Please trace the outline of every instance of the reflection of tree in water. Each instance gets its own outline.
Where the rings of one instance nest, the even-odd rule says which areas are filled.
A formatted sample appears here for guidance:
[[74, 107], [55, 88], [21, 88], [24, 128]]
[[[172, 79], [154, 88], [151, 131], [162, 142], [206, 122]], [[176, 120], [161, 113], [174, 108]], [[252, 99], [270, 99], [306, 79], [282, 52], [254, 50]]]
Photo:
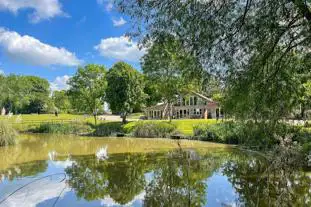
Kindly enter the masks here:
[[154, 178], [146, 188], [146, 194], [144, 202], [145, 206], [202, 206], [206, 205], [206, 188], [207, 188], [205, 180], [209, 177], [218, 169], [222, 162], [217, 157], [209, 155], [203, 159], [193, 151], [189, 150], [190, 151], [177, 151], [170, 153], [168, 157], [160, 162], [159, 162], [157, 167], [154, 171]]
[[311, 179], [305, 175], [305, 173], [295, 167], [292, 167], [286, 164], [285, 160], [281, 160], [285, 162], [270, 163], [268, 164], [266, 160], [262, 160], [248, 157], [245, 157], [237, 161], [227, 162], [224, 166], [223, 173], [228, 176], [229, 180], [233, 185], [235, 189], [239, 194], [240, 198], [240, 202], [248, 206], [311, 206]]
[[146, 161], [144, 155], [140, 154], [141, 155], [126, 155], [125, 160], [117, 162], [113, 162], [109, 163], [106, 169], [108, 176], [108, 190], [110, 197], [120, 204], [126, 204], [133, 200], [133, 198], [144, 190], [145, 183], [145, 179], [144, 175], [146, 168]]
[[[311, 179], [303, 174], [304, 173], [295, 167], [291, 167], [285, 164], [285, 159], [272, 164], [267, 164], [267, 161], [253, 155], [240, 152], [229, 153], [227, 152], [219, 153], [213, 151], [199, 156], [195, 151], [189, 150], [177, 150], [172, 152], [155, 154], [124, 154], [112, 155], [107, 161], [97, 161], [94, 156], [90, 156], [74, 157], [75, 163], [65, 171], [69, 174], [69, 183], [75, 190], [78, 196], [90, 200], [95, 200], [102, 199], [108, 196], [120, 204], [127, 204], [135, 198], [135, 196], [145, 191], [144, 206], [204, 206], [208, 204], [206, 193], [207, 188], [206, 181], [214, 172], [220, 169], [223, 174], [228, 177], [240, 198], [239, 203], [246, 206], [310, 206], [311, 198]], [[151, 172], [152, 177], [146, 181], [145, 176], [146, 172]]]
[[[211, 153], [200, 156], [194, 151], [189, 150], [185, 151], [178, 150], [168, 153], [130, 154], [119, 154], [110, 156], [108, 160], [102, 161], [97, 161], [95, 156], [85, 156], [73, 157], [74, 164], [66, 169], [70, 185], [75, 191], [78, 197], [88, 200], [96, 200], [103, 199], [108, 196], [118, 203], [123, 205], [131, 202], [134, 198], [145, 190], [146, 195], [144, 201], [144, 206], [158, 206], [162, 204], [162, 206], [203, 206], [207, 203], [206, 198], [206, 184], [205, 180], [213, 174], [224, 162], [228, 157], [228, 153]], [[145, 174], [150, 171], [152, 176], [150, 183], [145, 182]]]
[[45, 160], [41, 160], [39, 161], [35, 161], [21, 164], [2, 171], [0, 171], [0, 178], [2, 177], [7, 179], [11, 181], [17, 178], [22, 178], [28, 176], [34, 176], [40, 173], [45, 172], [48, 166], [48, 164]]
[[75, 163], [70, 167], [65, 170], [69, 177], [69, 184], [76, 192], [78, 197], [81, 197], [87, 200], [95, 200], [102, 199], [108, 195], [113, 199], [120, 204], [125, 204], [131, 201], [138, 194], [143, 191], [145, 183], [144, 174], [146, 167], [145, 159], [143, 154], [127, 155], [122, 154], [111, 156], [107, 161], [97, 161], [94, 156], [74, 157]]
[[87, 200], [94, 200], [98, 199], [103, 198], [107, 195], [107, 175], [105, 172], [106, 162], [97, 162], [97, 161], [94, 155], [90, 156], [86, 156], [72, 157], [75, 162], [69, 167], [65, 170], [69, 178], [69, 184], [75, 191], [78, 197], [81, 197]]

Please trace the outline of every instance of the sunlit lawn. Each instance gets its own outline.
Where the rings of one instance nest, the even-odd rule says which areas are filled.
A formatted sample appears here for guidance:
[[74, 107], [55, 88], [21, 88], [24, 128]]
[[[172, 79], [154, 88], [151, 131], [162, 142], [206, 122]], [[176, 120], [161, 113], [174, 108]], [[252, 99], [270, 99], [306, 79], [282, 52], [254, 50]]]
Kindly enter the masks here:
[[127, 118], [132, 119], [138, 119], [142, 116], [144, 116], [144, 113], [134, 113], [130, 114]]
[[5, 119], [13, 123], [28, 122], [55, 122], [60, 122], [65, 121], [63, 122], [70, 121], [93, 121], [93, 117], [81, 115], [65, 114], [60, 114], [57, 116], [56, 116], [53, 114], [24, 114], [22, 115], [13, 115], [12, 117], [4, 116], [0, 116], [0, 120], [3, 119]]
[[[38, 125], [42, 123], [51, 122], [57, 123], [60, 122], [68, 123], [69, 122], [79, 122], [90, 123], [94, 124], [94, 120], [92, 116], [77, 115], [71, 114], [59, 114], [57, 117], [53, 114], [27, 114], [23, 115], [14, 115], [10, 118], [6, 116], [0, 116], [0, 120], [5, 119], [12, 123], [15, 128], [21, 131], [23, 131]], [[213, 124], [217, 123], [216, 119], [180, 119], [178, 120], [172, 120], [172, 123], [176, 125], [178, 131], [185, 135], [192, 135], [193, 131], [193, 126], [199, 124]], [[130, 116], [131, 119], [138, 118], [143, 114], [138, 113]], [[126, 127], [129, 128], [135, 126], [135, 121], [134, 121], [127, 124]], [[156, 120], [159, 121], [168, 121], [166, 120]], [[98, 120], [98, 124], [102, 121]]]
[[63, 123], [73, 122], [77, 122], [94, 123], [94, 121], [93, 117], [89, 116], [80, 115], [66, 114], [59, 114], [57, 117], [53, 114], [39, 114], [41, 115], [35, 114], [25, 114], [23, 115], [14, 115], [10, 117], [6, 116], [0, 116], [0, 120], [6, 120], [11, 123], [17, 130], [23, 131], [38, 125], [42, 123], [52, 122], [55, 123], [59, 123], [65, 122]]
[[193, 133], [193, 127], [194, 125], [203, 124], [213, 124], [217, 123], [217, 120], [215, 119], [181, 119], [177, 120], [172, 120], [172, 124], [173, 122], [176, 126], [178, 131], [182, 133], [183, 134], [188, 135], [192, 135]]

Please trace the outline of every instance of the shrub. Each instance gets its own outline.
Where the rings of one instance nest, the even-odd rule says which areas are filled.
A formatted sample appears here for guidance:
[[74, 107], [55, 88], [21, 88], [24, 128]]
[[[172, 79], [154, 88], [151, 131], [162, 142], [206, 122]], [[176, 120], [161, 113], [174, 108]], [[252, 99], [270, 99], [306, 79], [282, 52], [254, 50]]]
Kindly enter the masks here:
[[255, 146], [261, 148], [270, 148], [280, 141], [275, 138], [279, 137], [282, 138], [289, 134], [296, 134], [298, 130], [294, 127], [283, 124], [276, 124], [274, 125], [268, 122], [255, 123], [251, 121], [245, 122], [235, 122], [231, 121], [212, 125], [198, 125], [194, 126], [194, 138], [204, 141], [214, 141], [223, 143], [234, 144], [242, 144], [250, 146]]
[[167, 122], [163, 122], [157, 121], [159, 122], [153, 121], [138, 121], [135, 126], [131, 128], [132, 132], [131, 130], [132, 135], [136, 137], [149, 138], [167, 138], [176, 133], [176, 126], [171, 123]]
[[9, 123], [0, 120], [0, 146], [6, 146], [15, 144], [16, 142], [17, 133]]
[[94, 136], [110, 136], [117, 133], [122, 133], [123, 131], [122, 127], [122, 123], [120, 122], [105, 122], [107, 123], [102, 123], [96, 126], [94, 126], [95, 130], [93, 133]]
[[302, 128], [298, 133], [297, 132], [293, 138], [293, 140], [298, 142], [298, 143], [302, 145], [303, 149], [304, 154], [305, 153], [307, 153], [311, 152], [311, 130], [309, 129]]
[[90, 127], [87, 125], [80, 123], [43, 123], [36, 127], [36, 128], [31, 130], [32, 132], [37, 133], [42, 133], [61, 134], [78, 134], [87, 133], [91, 131], [91, 127]]
[[238, 144], [239, 134], [238, 129], [238, 125], [232, 122], [226, 122], [222, 123], [209, 125], [205, 124], [199, 124], [194, 126], [193, 128], [193, 132], [195, 139], [198, 139], [202, 141], [212, 141], [217, 142], [234, 144]]

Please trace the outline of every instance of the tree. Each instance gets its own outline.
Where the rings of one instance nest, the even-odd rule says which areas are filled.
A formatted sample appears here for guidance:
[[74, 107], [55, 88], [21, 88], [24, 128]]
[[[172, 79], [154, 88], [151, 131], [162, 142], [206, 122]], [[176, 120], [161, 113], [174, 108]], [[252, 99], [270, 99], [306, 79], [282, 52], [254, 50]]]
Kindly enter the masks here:
[[28, 97], [28, 104], [25, 108], [24, 112], [29, 113], [35, 113], [33, 112], [41, 113], [42, 111], [46, 111], [49, 100], [50, 101], [49, 97], [50, 93], [50, 87], [49, 82], [45, 79], [39, 77], [33, 76], [22, 76], [21, 78], [24, 83], [23, 89], [27, 89], [25, 94], [27, 99]]
[[87, 112], [92, 113], [94, 117], [95, 125], [97, 124], [97, 110], [103, 103], [105, 95], [105, 91], [107, 86], [106, 77], [106, 71], [105, 67], [100, 65], [91, 64], [83, 67], [79, 67], [75, 75], [70, 79], [68, 83], [70, 87], [69, 92], [68, 90], [70, 96], [73, 107], [79, 111]]
[[[190, 51], [208, 65], [207, 69], [212, 68], [220, 70], [226, 69], [218, 66], [222, 63], [226, 65], [233, 61], [240, 68], [255, 56], [260, 55], [264, 63], [270, 56], [276, 55], [280, 57], [280, 61], [284, 60], [286, 54], [297, 49], [297, 52], [306, 52], [311, 43], [311, 15], [310, 2], [302, 0], [291, 0], [293, 1], [281, 0], [275, 2], [275, 0], [233, 0], [229, 1], [223, 0], [218, 1], [210, 0], [200, 1], [196, 0], [182, 1], [177, 1], [165, 0], [160, 2], [155, 0], [141, 1], [136, 1], [116, 0], [116, 3], [121, 11], [131, 16], [134, 24], [134, 31], [131, 33], [138, 35], [143, 39], [143, 43], [147, 43], [156, 39], [164, 33], [173, 34]], [[282, 48], [282, 54], [277, 50]]]
[[138, 104], [142, 104], [146, 98], [146, 94], [144, 92], [144, 80], [142, 75], [130, 65], [123, 62], [118, 62], [108, 71], [107, 78], [107, 84], [108, 82], [106, 93], [106, 97], [112, 111], [117, 112], [121, 112], [123, 118], [122, 122], [125, 123], [127, 115], [132, 112], [133, 108]]
[[150, 80], [146, 77], [145, 78], [145, 86], [144, 91], [147, 95], [146, 102], [146, 106], [149, 107], [154, 105], [158, 103], [162, 100], [162, 95], [156, 82], [155, 84], [154, 81]]
[[[159, 92], [161, 96], [163, 101], [167, 104], [168, 112], [168, 116], [171, 121], [172, 114], [172, 106], [177, 96], [178, 95], [189, 91], [193, 83], [196, 77], [200, 77], [199, 69], [201, 66], [198, 60], [185, 51], [180, 43], [174, 39], [174, 37], [165, 35], [160, 38], [154, 42], [142, 59], [142, 69], [144, 73], [147, 78], [152, 84], [154, 90]], [[191, 74], [191, 68], [197, 68], [197, 74]]]
[[1, 78], [0, 86], [0, 90], [2, 90], [1, 95], [1, 104], [9, 111], [17, 113], [38, 113], [45, 112], [47, 108], [49, 101], [49, 93], [50, 95], [49, 82], [46, 80], [38, 77], [32, 76], [25, 76], [9, 75]]
[[182, 1], [173, 1], [169, 0], [159, 1], [154, 0], [142, 1], [134, 1], [116, 0], [117, 4], [120, 10], [132, 17], [134, 28], [132, 35], [138, 35], [145, 46], [161, 37], [163, 33], [172, 34], [191, 54], [200, 59], [205, 71], [212, 73], [217, 72], [225, 78], [225, 84], [228, 88], [225, 96], [236, 100], [231, 104], [230, 109], [237, 118], [270, 118], [277, 120], [287, 115], [294, 107], [300, 92], [299, 87], [306, 81], [301, 78], [303, 73], [309, 73], [311, 68], [306, 66], [304, 60], [310, 59], [309, 50], [311, 43], [311, 16], [310, 1], [298, 0], [289, 1], [285, 0], [245, 0], [241, 1], [237, 0], [227, 1], [223, 0], [217, 1], [212, 0], [200, 1], [196, 0]]
[[63, 112], [68, 112], [71, 108], [71, 104], [68, 95], [66, 91], [62, 90], [63, 91], [54, 91], [52, 97], [55, 107]]

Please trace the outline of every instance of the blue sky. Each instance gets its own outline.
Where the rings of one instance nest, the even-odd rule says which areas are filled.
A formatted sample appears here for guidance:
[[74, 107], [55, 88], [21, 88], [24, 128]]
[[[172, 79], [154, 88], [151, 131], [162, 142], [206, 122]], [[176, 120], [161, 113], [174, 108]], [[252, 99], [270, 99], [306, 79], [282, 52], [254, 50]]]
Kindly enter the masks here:
[[78, 66], [90, 63], [102, 64], [109, 68], [117, 61], [122, 60], [132, 64], [135, 68], [139, 69], [139, 58], [143, 55], [144, 51], [139, 50], [135, 41], [131, 41], [124, 35], [129, 31], [131, 26], [128, 21], [128, 18], [118, 13], [110, 0], [29, 0], [25, 1], [21, 0], [0, 0], [0, 72], [6, 74], [13, 73], [27, 75], [36, 75], [48, 79], [51, 83], [53, 90], [66, 88], [66, 80], [75, 73]]

